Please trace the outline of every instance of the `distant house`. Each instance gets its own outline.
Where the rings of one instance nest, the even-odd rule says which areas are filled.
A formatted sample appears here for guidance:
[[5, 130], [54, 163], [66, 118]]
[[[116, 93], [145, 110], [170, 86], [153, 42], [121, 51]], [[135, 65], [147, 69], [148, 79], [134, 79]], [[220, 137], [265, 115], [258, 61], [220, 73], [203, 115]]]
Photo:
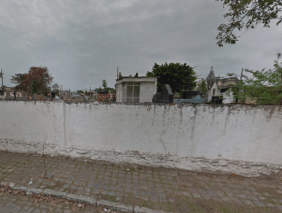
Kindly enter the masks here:
[[221, 96], [223, 99], [223, 103], [234, 103], [235, 101], [234, 97], [232, 92], [227, 92], [230, 88], [234, 88], [235, 84], [240, 81], [239, 80], [237, 77], [215, 77], [215, 73], [214, 72], [212, 68], [206, 80], [208, 90], [207, 93], [207, 97], [208, 101], [211, 101], [213, 96]]
[[144, 77], [146, 76], [138, 77], [123, 77], [122, 75], [122, 77], [116, 80], [116, 102], [137, 103], [153, 102], [152, 101], [153, 96], [156, 92], [157, 88], [157, 77]]
[[95, 92], [87, 92], [87, 94], [85, 95], [93, 97], [95, 94]]
[[99, 102], [103, 102], [112, 101], [116, 99], [116, 95], [115, 92], [107, 91], [103, 91], [105, 92], [98, 92], [97, 97], [97, 101]]

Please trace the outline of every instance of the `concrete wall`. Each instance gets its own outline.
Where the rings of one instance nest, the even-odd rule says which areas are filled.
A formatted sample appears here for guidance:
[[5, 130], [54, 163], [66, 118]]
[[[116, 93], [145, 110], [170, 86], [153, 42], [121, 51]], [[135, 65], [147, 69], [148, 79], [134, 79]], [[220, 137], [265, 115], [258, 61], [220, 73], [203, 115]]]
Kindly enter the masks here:
[[229, 106], [195, 105], [137, 105], [80, 103], [48, 102], [0, 101], [0, 150], [42, 153], [43, 143], [46, 137], [46, 152], [52, 155], [60, 154], [75, 157], [86, 157], [98, 160], [105, 160], [120, 163], [135, 163], [145, 165], [171, 167], [199, 171], [230, 172], [248, 176], [256, 176], [262, 173], [267, 174], [280, 171], [282, 163], [282, 106], [260, 106], [236, 105]]
[[116, 84], [116, 102], [124, 102], [123, 93], [123, 85], [121, 84]]

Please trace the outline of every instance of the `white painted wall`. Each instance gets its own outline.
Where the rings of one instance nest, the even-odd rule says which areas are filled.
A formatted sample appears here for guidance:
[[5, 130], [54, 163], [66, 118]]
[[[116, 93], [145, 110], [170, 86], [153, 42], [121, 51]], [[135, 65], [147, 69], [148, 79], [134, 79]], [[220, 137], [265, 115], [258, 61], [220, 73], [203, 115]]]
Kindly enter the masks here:
[[156, 82], [141, 82], [140, 87], [140, 103], [142, 103], [147, 102], [152, 103], [152, 100], [153, 96], [156, 92]]
[[[207, 91], [208, 101], [211, 101], [212, 100], [212, 96], [216, 96], [218, 95], [218, 88], [216, 83], [214, 83], [211, 88], [212, 89], [210, 89]], [[213, 95], [213, 91], [215, 88], [215, 94]]]
[[116, 102], [123, 102], [123, 98], [124, 100], [123, 95], [123, 85], [121, 84], [116, 84]]
[[235, 99], [232, 91], [228, 91], [228, 92], [221, 93], [223, 94], [223, 104], [226, 104], [235, 103], [235, 100], [237, 99]]
[[96, 105], [87, 103], [71, 104], [59, 102], [0, 101], [0, 150], [5, 150], [21, 152], [33, 152], [42, 153], [42, 146], [46, 136], [46, 152], [52, 155], [61, 154], [76, 157], [80, 156], [116, 162], [125, 162], [156, 166], [174, 167], [183, 169], [231, 172], [249, 176], [255, 176], [261, 173], [277, 172], [281, 169], [282, 161], [282, 106], [255, 106], [241, 105], [223, 106], [199, 105], [195, 106], [189, 105], [147, 105], [103, 104]]

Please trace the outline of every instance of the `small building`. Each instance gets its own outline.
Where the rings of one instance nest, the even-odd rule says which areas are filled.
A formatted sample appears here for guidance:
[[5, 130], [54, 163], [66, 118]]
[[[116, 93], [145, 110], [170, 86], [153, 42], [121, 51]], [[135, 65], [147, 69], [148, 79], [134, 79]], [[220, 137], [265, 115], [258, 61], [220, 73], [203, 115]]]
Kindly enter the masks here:
[[207, 97], [208, 101], [211, 101], [213, 97], [218, 96], [216, 97], [221, 96], [223, 99], [223, 103], [234, 103], [235, 101], [232, 91], [228, 92], [226, 91], [230, 89], [230, 88], [234, 88], [236, 83], [240, 82], [238, 81], [240, 80], [236, 77], [215, 77], [215, 73], [214, 72], [212, 67], [211, 70], [207, 78], [206, 79], [208, 91], [207, 92]]
[[105, 91], [103, 92], [98, 92], [97, 97], [97, 101], [100, 102], [106, 102], [110, 101], [111, 102], [115, 100], [116, 98], [116, 94], [114, 92], [110, 91]]
[[98, 92], [97, 97], [97, 101], [100, 102], [107, 102], [108, 100], [108, 91], [104, 91], [106, 92]]
[[152, 103], [152, 99], [154, 94], [156, 93], [157, 87], [157, 77], [144, 77], [146, 76], [138, 77], [125, 77], [123, 76], [116, 80], [116, 102], [137, 103], [143, 103], [148, 102]]

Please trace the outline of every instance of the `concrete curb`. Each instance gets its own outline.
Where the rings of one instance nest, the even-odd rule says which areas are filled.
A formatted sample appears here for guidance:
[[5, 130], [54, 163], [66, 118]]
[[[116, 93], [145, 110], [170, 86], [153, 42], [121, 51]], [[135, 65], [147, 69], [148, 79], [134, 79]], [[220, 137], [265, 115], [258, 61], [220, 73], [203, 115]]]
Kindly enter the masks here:
[[100, 206], [104, 206], [114, 210], [116, 210], [124, 212], [134, 212], [134, 208], [130, 205], [131, 206], [126, 206], [122, 204], [118, 204], [114, 202], [110, 202], [105, 200], [99, 200], [97, 203], [98, 208]]
[[131, 205], [127, 206], [126, 206], [122, 204], [117, 204], [117, 203], [104, 200], [98, 200], [98, 202], [95, 198], [91, 197], [87, 197], [79, 195], [69, 194], [63, 192], [47, 189], [43, 190], [34, 188], [28, 188], [24, 186], [17, 186], [13, 183], [3, 182], [0, 185], [1, 187], [5, 187], [8, 183], [8, 187], [12, 190], [18, 190], [24, 192], [25, 192], [29, 195], [31, 194], [38, 195], [43, 194], [43, 195], [55, 197], [65, 199], [76, 202], [89, 204], [100, 207], [98, 206], [104, 206], [107, 208], [123, 212], [140, 213], [170, 213], [168, 212], [157, 210], [153, 210], [146, 208], [143, 207], [141, 208], [137, 206], [133, 207]]

